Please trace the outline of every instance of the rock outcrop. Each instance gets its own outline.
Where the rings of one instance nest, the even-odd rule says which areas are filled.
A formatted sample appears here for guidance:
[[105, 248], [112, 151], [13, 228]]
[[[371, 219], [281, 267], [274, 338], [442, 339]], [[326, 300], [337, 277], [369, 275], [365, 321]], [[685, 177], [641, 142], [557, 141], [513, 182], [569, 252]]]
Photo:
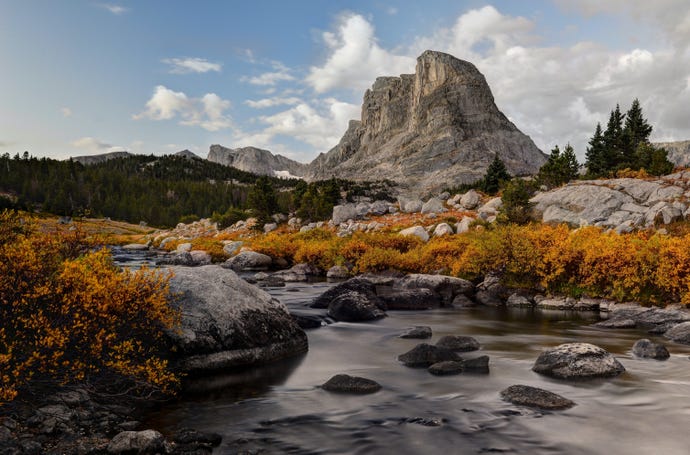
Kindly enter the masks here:
[[690, 194], [690, 172], [683, 171], [653, 180], [626, 178], [606, 180], [575, 181], [552, 191], [537, 194], [531, 200], [534, 204], [534, 214], [544, 222], [551, 223], [565, 223], [575, 226], [594, 225], [614, 229], [619, 233], [628, 232], [636, 228], [644, 228], [660, 224], [666, 224], [683, 219], [690, 214], [690, 206], [685, 202]]
[[524, 385], [513, 385], [500, 392], [501, 398], [504, 400], [514, 404], [548, 410], [560, 410], [567, 409], [575, 405], [574, 402], [555, 393], [542, 389]]
[[301, 177], [305, 175], [306, 171], [306, 165], [290, 159], [278, 154], [274, 155], [269, 151], [253, 147], [247, 147], [232, 149], [216, 144], [210, 146], [210, 149], [206, 160], [232, 167], [245, 171], [257, 174], [282, 177]]
[[690, 140], [685, 140], [687, 141], [661, 142], [653, 143], [652, 145], [658, 148], [665, 148], [668, 152], [668, 159], [677, 166], [681, 166], [685, 167], [690, 166]]
[[71, 157], [71, 160], [78, 162], [86, 166], [91, 165], [99, 164], [113, 159], [121, 158], [125, 158], [133, 155], [132, 153], [125, 151], [116, 151], [102, 154]]
[[305, 333], [295, 322], [284, 305], [265, 292], [239, 278], [233, 271], [212, 265], [197, 267], [171, 267], [174, 274], [170, 282], [171, 293], [178, 296], [174, 303], [181, 313], [181, 327], [168, 331], [168, 336], [173, 344], [178, 358], [177, 364], [184, 371], [200, 372], [276, 361], [305, 352], [308, 346]]
[[377, 78], [371, 89], [365, 93], [360, 121], [351, 121], [348, 129], [338, 145], [328, 152], [317, 157], [309, 166], [309, 179], [326, 179], [334, 176], [356, 180], [393, 180], [411, 192], [429, 191], [445, 186], [471, 182], [480, 179], [497, 152], [512, 174], [534, 173], [545, 161], [545, 156], [534, 143], [501, 113], [495, 104], [491, 91], [484, 77], [473, 64], [441, 52], [427, 51], [418, 57], [415, 74]]

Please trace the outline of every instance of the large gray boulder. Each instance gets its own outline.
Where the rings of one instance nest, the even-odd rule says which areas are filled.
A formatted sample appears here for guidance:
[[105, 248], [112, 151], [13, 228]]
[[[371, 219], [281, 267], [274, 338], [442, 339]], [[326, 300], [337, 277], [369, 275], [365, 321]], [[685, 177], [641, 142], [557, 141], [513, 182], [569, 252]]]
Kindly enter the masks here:
[[665, 332], [664, 336], [672, 341], [682, 344], [690, 344], [690, 322], [683, 322], [672, 327]]
[[419, 199], [400, 196], [398, 200], [400, 211], [406, 213], [413, 213], [420, 212], [423, 206], [423, 202]]
[[231, 269], [235, 271], [257, 271], [266, 270], [272, 265], [272, 258], [264, 254], [251, 251], [244, 251], [239, 253], [222, 264], [222, 267]]
[[460, 294], [470, 296], [474, 291], [474, 285], [469, 281], [459, 278], [441, 275], [421, 274], [408, 274], [396, 283], [396, 287], [408, 289], [417, 289], [424, 288], [429, 289], [441, 296], [444, 305], [450, 305], [454, 298]]
[[470, 210], [474, 209], [478, 207], [481, 201], [480, 195], [473, 189], [466, 192], [460, 199], [459, 204], [465, 209]]
[[343, 205], [337, 205], [333, 207], [332, 217], [332, 221], [335, 226], [337, 226], [349, 220], [353, 220], [358, 219], [358, 215], [357, 208], [356, 204], [345, 204]]
[[416, 236], [425, 242], [429, 240], [429, 235], [427, 231], [421, 226], [414, 226], [401, 230], [398, 235], [407, 236]]
[[612, 355], [600, 347], [587, 343], [566, 343], [542, 352], [537, 359], [532, 369], [533, 371], [544, 375], [561, 379], [583, 379], [616, 376], [625, 371], [623, 365]]
[[170, 267], [174, 275], [170, 282], [171, 292], [178, 297], [173, 301], [173, 305], [180, 310], [182, 316], [180, 326], [167, 332], [176, 353], [178, 366], [184, 371], [202, 371], [217, 370], [240, 366], [258, 364], [279, 360], [305, 352], [308, 348], [306, 335], [290, 316], [286, 306], [262, 290], [242, 280], [233, 271], [212, 265], [192, 268], [184, 267]]
[[441, 199], [437, 198], [430, 198], [427, 202], [422, 205], [421, 212], [422, 214], [433, 213], [440, 213], [445, 211], [444, 203]]

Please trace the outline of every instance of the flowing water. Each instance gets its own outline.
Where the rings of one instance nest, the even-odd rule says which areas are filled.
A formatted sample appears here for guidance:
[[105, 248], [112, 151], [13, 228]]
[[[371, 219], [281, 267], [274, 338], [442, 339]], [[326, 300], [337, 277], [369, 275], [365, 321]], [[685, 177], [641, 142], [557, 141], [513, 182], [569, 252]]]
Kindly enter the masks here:
[[[671, 358], [666, 361], [643, 360], [632, 357], [631, 348], [636, 339], [647, 337], [660, 342], [642, 331], [598, 329], [589, 325], [598, 319], [598, 314], [515, 309], [472, 308], [390, 313], [384, 320], [366, 323], [336, 323], [309, 331], [309, 352], [302, 357], [264, 367], [192, 381], [181, 399], [155, 412], [146, 423], [165, 432], [187, 427], [223, 434], [223, 443], [216, 453], [395, 454], [452, 454], [495, 453], [536, 454], [690, 454], [690, 347], [668, 343]], [[411, 369], [400, 364], [396, 358], [423, 340], [399, 339], [398, 334], [415, 325], [429, 325], [433, 331], [432, 344], [443, 335], [470, 335], [482, 344], [480, 352], [464, 354], [468, 357], [486, 354], [490, 356], [490, 375], [433, 376], [424, 369]], [[530, 371], [541, 350], [565, 342], [592, 342], [614, 353], [628, 371], [616, 378], [583, 382], [549, 379]], [[578, 403], [567, 411], [540, 412], [501, 401], [499, 392], [512, 384], [525, 384], [550, 390]], [[338, 372], [361, 376], [378, 381], [384, 388], [378, 393], [361, 396], [332, 394], [317, 387]], [[270, 293], [300, 313], [323, 311], [306, 309], [304, 305], [330, 285], [323, 283], [288, 283], [287, 287], [270, 289]]]

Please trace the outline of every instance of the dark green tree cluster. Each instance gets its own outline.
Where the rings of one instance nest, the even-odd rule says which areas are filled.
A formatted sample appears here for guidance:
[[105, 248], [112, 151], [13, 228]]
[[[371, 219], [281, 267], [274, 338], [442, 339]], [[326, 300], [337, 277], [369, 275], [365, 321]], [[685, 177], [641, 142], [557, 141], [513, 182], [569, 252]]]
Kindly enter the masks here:
[[485, 175], [479, 185], [479, 189], [488, 194], [493, 195], [497, 193], [503, 184], [511, 179], [511, 176], [508, 172], [504, 162], [500, 158], [498, 154], [495, 154], [495, 156], [488, 168]]
[[337, 179], [333, 178], [328, 180], [308, 183], [304, 182], [298, 183], [293, 192], [293, 206], [295, 207], [297, 216], [302, 219], [311, 221], [324, 220], [331, 218], [333, 207], [339, 203], [341, 199], [341, 183]]
[[531, 211], [533, 204], [529, 201], [535, 192], [534, 183], [518, 177], [511, 180], [505, 184], [501, 197], [503, 203], [499, 211], [498, 221], [501, 223], [506, 223], [525, 224], [531, 221]]
[[[248, 208], [248, 196], [252, 185], [259, 177], [253, 174], [204, 160], [172, 156], [161, 157], [136, 155], [87, 166], [71, 160], [61, 161], [45, 158], [38, 159], [26, 153], [21, 156], [0, 155], [0, 192], [12, 197], [1, 197], [0, 205], [31, 210], [36, 209], [59, 215], [82, 216], [101, 216], [133, 222], [147, 221], [150, 225], [164, 227], [173, 226], [183, 217], [210, 217], [214, 212], [225, 213], [231, 208], [242, 210]], [[294, 186], [298, 181], [265, 177], [275, 188], [288, 189]]]
[[590, 140], [586, 155], [586, 165], [589, 176], [594, 178], [603, 176], [607, 176], [616, 171], [626, 169], [639, 170], [643, 169], [654, 175], [660, 175], [672, 171], [673, 165], [668, 159], [668, 152], [664, 149], [656, 149], [648, 142], [653, 128], [644, 117], [639, 101], [635, 99], [627, 113], [622, 114], [619, 105], [611, 112], [607, 125], [606, 130], [602, 130], [601, 124], [597, 124], [594, 134]]
[[544, 185], [550, 188], [559, 186], [577, 178], [579, 174], [579, 165], [573, 147], [568, 143], [562, 153], [558, 145], [553, 148], [546, 163], [540, 168], [537, 177], [537, 181], [540, 185]]

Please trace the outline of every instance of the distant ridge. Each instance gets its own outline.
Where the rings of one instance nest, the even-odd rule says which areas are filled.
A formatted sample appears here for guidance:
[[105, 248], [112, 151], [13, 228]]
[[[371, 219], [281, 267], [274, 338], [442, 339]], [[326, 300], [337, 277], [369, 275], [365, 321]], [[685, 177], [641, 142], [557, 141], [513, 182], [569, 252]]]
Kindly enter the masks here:
[[668, 159], [677, 166], [681, 166], [686, 167], [690, 166], [690, 140], [684, 140], [686, 141], [662, 142], [654, 142], [652, 145], [658, 148], [665, 148], [668, 152]]
[[307, 165], [298, 162], [278, 154], [274, 155], [270, 151], [261, 149], [254, 147], [248, 147], [233, 149], [216, 144], [210, 146], [210, 148], [207, 159], [212, 162], [234, 167], [241, 170], [261, 175], [266, 175], [282, 177], [303, 177], [307, 172]]
[[102, 154], [92, 155], [79, 156], [69, 158], [72, 160], [80, 163], [84, 165], [93, 165], [97, 164], [113, 159], [126, 157], [134, 155], [132, 153], [125, 151], [116, 151]]

